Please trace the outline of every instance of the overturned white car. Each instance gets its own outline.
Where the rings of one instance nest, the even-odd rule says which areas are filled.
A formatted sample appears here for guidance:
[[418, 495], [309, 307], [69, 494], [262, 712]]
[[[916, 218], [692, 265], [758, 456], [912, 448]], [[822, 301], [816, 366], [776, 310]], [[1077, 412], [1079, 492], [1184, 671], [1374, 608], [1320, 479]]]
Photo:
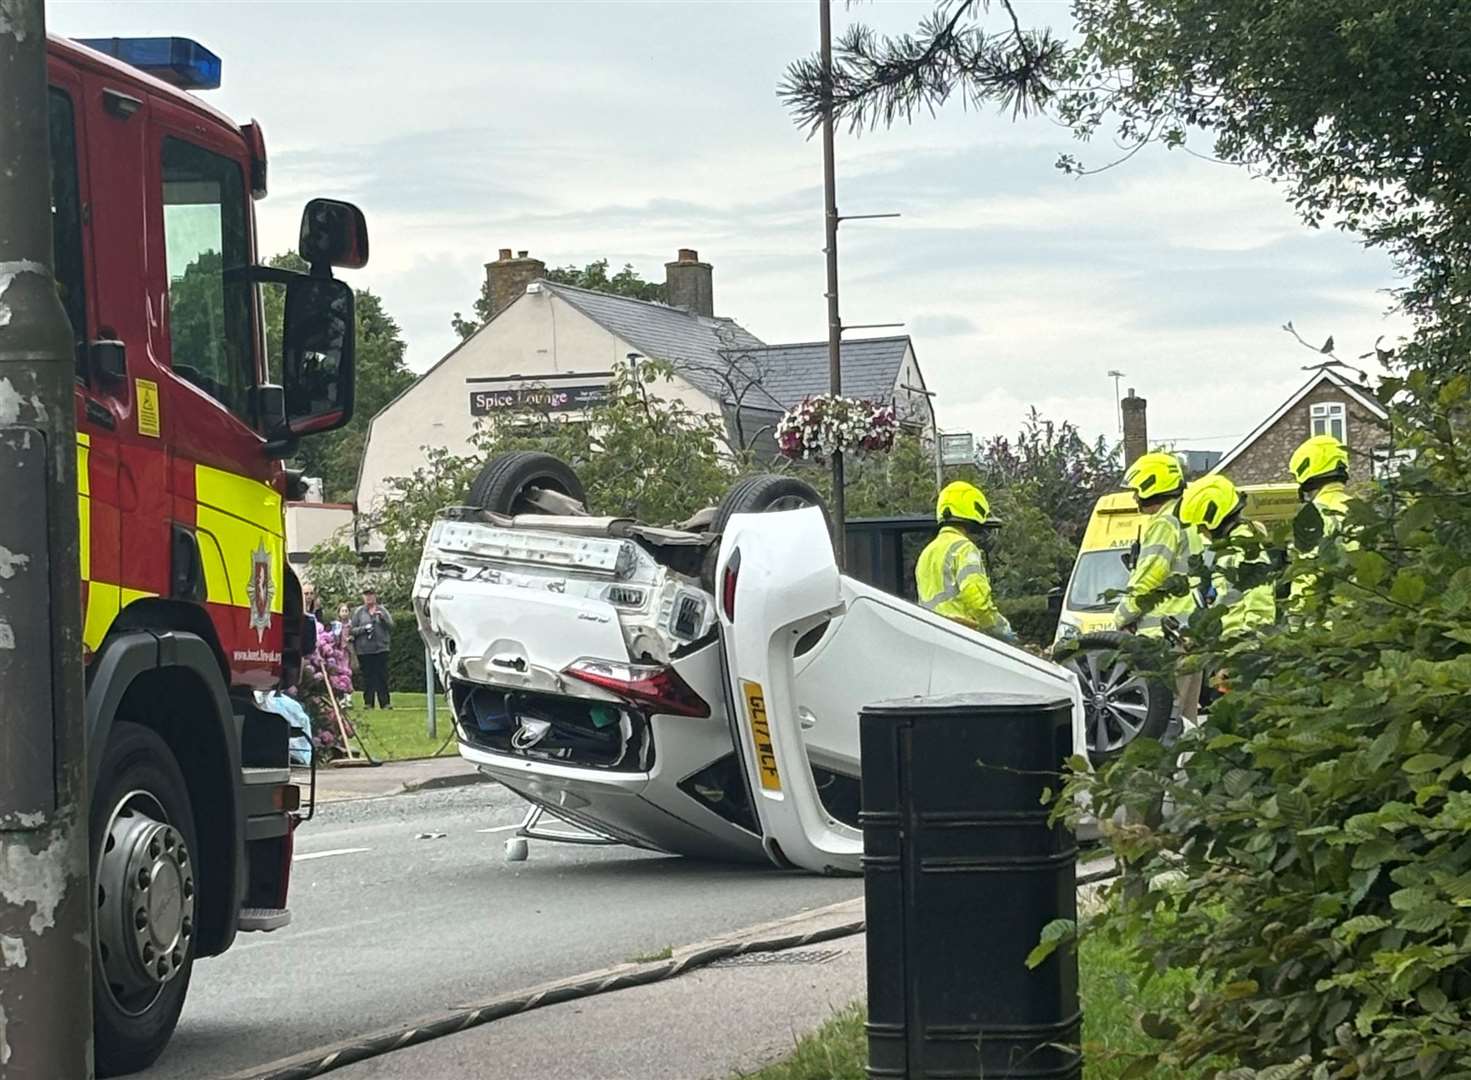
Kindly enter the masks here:
[[471, 493], [477, 507], [448, 509], [433, 523], [413, 593], [419, 625], [453, 710], [461, 755], [532, 803], [523, 835], [576, 842], [610, 842], [699, 857], [772, 862], [822, 873], [860, 870], [858, 714], [864, 705], [879, 700], [970, 691], [1060, 691], [1074, 698], [1074, 750], [1086, 755], [1079, 690], [1071, 672], [838, 573], [821, 502], [808, 486], [787, 476], [758, 476], [739, 481], [719, 508], [675, 530], [584, 514], [580, 487], [568, 467], [546, 455], [520, 451], [491, 460]]

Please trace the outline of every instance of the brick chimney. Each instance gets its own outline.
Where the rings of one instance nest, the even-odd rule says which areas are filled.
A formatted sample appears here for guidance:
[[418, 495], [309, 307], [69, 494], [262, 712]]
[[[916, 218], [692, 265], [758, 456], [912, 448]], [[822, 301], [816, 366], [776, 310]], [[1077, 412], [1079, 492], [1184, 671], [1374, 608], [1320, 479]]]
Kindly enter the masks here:
[[1121, 401], [1123, 436], [1123, 451], [1124, 465], [1126, 469], [1139, 457], [1148, 451], [1149, 446], [1147, 430], [1146, 409], [1147, 403], [1146, 399], [1137, 397], [1134, 388], [1129, 388], [1127, 396]]
[[666, 264], [666, 298], [669, 305], [687, 310], [693, 314], [713, 318], [713, 299], [712, 268], [711, 264], [699, 261], [698, 252], [692, 249], [679, 249], [677, 260]]
[[512, 248], [499, 249], [497, 261], [485, 264], [492, 318], [525, 292], [526, 286], [533, 281], [545, 277], [546, 265], [542, 260], [531, 258], [526, 250], [516, 252], [514, 258]]

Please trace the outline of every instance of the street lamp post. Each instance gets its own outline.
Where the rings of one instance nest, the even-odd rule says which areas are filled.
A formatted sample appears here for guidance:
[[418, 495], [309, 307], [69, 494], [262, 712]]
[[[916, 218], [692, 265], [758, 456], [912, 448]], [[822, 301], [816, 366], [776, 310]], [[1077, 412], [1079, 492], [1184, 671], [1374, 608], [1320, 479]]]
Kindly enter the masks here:
[[[842, 326], [839, 309], [837, 237], [839, 221], [836, 202], [832, 76], [831, 19], [831, 0], [819, 0], [822, 80], [822, 134], [824, 177], [826, 284], [830, 392], [835, 398], [842, 392], [841, 347]], [[832, 511], [837, 564], [841, 571], [846, 565], [846, 513], [843, 454], [840, 448], [832, 455]]]
[[3, 0], [0, 4], [0, 503], [12, 512], [0, 516], [0, 1076], [8, 1080], [83, 1080], [91, 1075], [91, 903], [83, 695], [73, 335], [53, 278], [49, 156], [49, 109], [43, 0]]
[[1107, 373], [1108, 377], [1113, 379], [1115, 386], [1116, 410], [1116, 418], [1117, 430], [1121, 434], [1123, 430], [1122, 419], [1120, 389], [1120, 380], [1126, 375], [1123, 372], [1111, 369]]

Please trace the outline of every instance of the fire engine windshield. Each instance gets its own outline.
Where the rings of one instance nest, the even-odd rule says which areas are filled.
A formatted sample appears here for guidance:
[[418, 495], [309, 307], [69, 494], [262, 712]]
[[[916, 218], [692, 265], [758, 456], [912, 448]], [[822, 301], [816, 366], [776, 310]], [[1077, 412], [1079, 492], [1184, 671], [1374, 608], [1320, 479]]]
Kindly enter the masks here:
[[256, 380], [252, 330], [252, 286], [225, 278], [225, 270], [246, 266], [249, 260], [247, 214], [243, 174], [237, 162], [173, 137], [163, 143], [163, 215], [169, 283], [169, 314], [172, 369], [242, 417], [250, 420], [250, 392]]

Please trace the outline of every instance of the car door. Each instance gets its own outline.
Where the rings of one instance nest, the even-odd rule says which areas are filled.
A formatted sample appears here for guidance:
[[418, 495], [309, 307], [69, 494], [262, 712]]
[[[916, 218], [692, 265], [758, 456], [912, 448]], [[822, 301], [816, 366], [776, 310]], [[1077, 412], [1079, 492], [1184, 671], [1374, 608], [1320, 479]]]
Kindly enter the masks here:
[[733, 738], [743, 763], [767, 854], [779, 865], [793, 865], [816, 872], [859, 872], [862, 853], [862, 833], [834, 819], [822, 805], [805, 742], [794, 663], [797, 640], [843, 613], [842, 583], [834, 560], [826, 522], [820, 509], [810, 508], [771, 514], [734, 516], [726, 528], [717, 565], [718, 608], [726, 663], [728, 708]]
[[862, 708], [877, 701], [978, 692], [1063, 694], [1072, 700], [1074, 753], [1086, 754], [1083, 705], [1076, 678], [1065, 668], [937, 616], [909, 602], [838, 574], [826, 524], [819, 510], [734, 517], [725, 532], [717, 568], [721, 631], [727, 666], [727, 700], [734, 741], [741, 753], [768, 854], [775, 860], [817, 871], [858, 872], [862, 851], [862, 833], [834, 819], [822, 805], [812, 765], [853, 776], [861, 772], [857, 720]]

